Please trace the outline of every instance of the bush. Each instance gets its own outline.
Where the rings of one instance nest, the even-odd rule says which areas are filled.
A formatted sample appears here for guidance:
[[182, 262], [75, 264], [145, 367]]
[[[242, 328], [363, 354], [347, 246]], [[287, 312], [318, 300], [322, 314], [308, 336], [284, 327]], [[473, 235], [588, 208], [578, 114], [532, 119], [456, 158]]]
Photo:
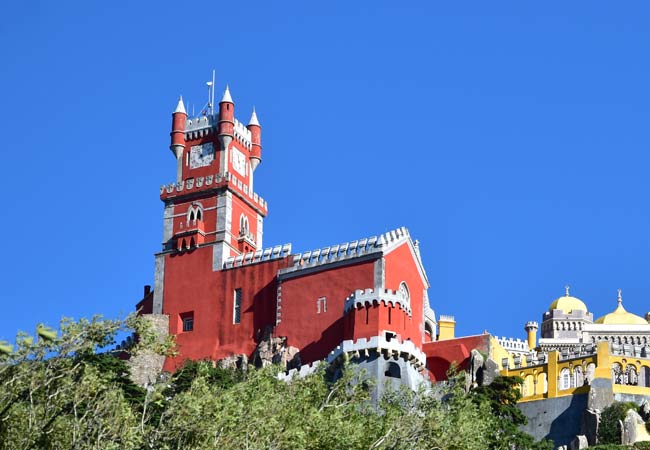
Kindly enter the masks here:
[[628, 410], [632, 409], [636, 411], [638, 408], [636, 404], [632, 402], [615, 402], [603, 410], [601, 417], [600, 424], [598, 428], [598, 442], [601, 444], [619, 444], [621, 441], [621, 431], [619, 421], [624, 419]]
[[633, 449], [636, 450], [650, 450], [650, 441], [645, 441], [643, 442], [638, 442], [634, 444]]
[[625, 446], [623, 445], [609, 444], [606, 444], [602, 445], [591, 446], [588, 448], [595, 450], [630, 450], [630, 447]]

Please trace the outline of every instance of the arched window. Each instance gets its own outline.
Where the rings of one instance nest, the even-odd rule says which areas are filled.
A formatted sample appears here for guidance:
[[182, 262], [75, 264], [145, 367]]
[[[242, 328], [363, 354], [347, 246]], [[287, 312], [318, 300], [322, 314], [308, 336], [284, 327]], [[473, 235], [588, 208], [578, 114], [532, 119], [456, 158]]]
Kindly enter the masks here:
[[579, 366], [574, 368], [573, 378], [574, 380], [574, 385], [575, 387], [579, 387], [584, 385], [584, 375], [582, 369], [583, 368]]
[[569, 369], [567, 368], [563, 368], [560, 374], [560, 390], [565, 390], [570, 388], [571, 379], [571, 375]]
[[202, 220], [202, 212], [200, 208], [197, 208], [196, 216], [197, 220]]
[[395, 378], [401, 378], [401, 369], [397, 363], [393, 362], [388, 362], [386, 368], [385, 375], [386, 377]]
[[407, 304], [410, 304], [410, 292], [406, 282], [402, 281], [399, 286], [398, 292], [399, 292]]
[[249, 222], [247, 217], [243, 213], [240, 217], [240, 234], [241, 236], [245, 236], [249, 234]]
[[195, 213], [194, 208], [190, 208], [189, 219], [190, 223], [191, 222], [195, 220]]

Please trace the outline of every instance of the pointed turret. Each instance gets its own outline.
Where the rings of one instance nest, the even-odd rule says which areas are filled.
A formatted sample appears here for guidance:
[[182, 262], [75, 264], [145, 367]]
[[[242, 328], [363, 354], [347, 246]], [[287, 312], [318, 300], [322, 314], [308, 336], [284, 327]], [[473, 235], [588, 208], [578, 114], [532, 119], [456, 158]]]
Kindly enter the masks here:
[[251, 133], [251, 149], [250, 158], [251, 168], [253, 172], [261, 161], [261, 153], [262, 149], [261, 144], [261, 126], [257, 117], [255, 108], [253, 108], [252, 114], [248, 125], [246, 126]]
[[183, 152], [185, 148], [185, 131], [187, 115], [181, 95], [175, 110], [172, 115], [172, 122], [171, 141], [170, 148], [177, 159], [177, 181], [182, 181], [182, 166]]
[[181, 95], [178, 102], [176, 109], [175, 109], [174, 113], [178, 113], [187, 114], [185, 109], [182, 97], [182, 95]]
[[[218, 125], [219, 133], [218, 135], [221, 151], [227, 151], [229, 146], [233, 139], [234, 135], [234, 103], [227, 85], [222, 98], [219, 104], [219, 121]], [[221, 164], [221, 170], [227, 170], [226, 164]], [[227, 161], [226, 157], [223, 161]]]
[[248, 126], [253, 125], [260, 126], [256, 113], [256, 110], [254, 106], [253, 109], [251, 117], [249, 121]]
[[227, 102], [228, 103], [234, 103], [231, 96], [228, 85], [227, 84], [222, 98], [220, 102], [221, 103]]

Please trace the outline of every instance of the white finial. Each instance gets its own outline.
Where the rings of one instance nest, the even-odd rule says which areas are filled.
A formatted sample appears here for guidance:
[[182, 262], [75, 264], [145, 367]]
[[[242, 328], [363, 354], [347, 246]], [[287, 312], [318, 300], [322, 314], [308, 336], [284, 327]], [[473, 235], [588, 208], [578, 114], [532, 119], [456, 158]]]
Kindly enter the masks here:
[[177, 106], [174, 112], [175, 113], [180, 113], [187, 114], [185, 109], [183, 101], [182, 96], [180, 96]]
[[622, 303], [622, 289], [619, 288], [618, 291], [618, 300], [617, 300], [619, 305], [623, 304]]
[[260, 126], [256, 113], [255, 107], [253, 107], [253, 109], [251, 117], [249, 121], [248, 125], [253, 125]]
[[567, 285], [565, 285], [565, 294], [567, 297], [570, 296], [570, 287], [567, 283]]
[[225, 102], [234, 103], [231, 96], [229, 89], [229, 86], [227, 85], [222, 98], [220, 102], [221, 103]]

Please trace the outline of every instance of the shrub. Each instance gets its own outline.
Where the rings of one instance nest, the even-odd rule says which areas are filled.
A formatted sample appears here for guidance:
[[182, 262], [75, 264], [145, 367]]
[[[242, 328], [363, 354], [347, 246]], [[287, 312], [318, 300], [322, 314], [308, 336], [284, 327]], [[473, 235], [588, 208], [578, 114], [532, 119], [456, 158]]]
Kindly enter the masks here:
[[615, 402], [603, 410], [601, 417], [600, 424], [598, 428], [598, 440], [599, 444], [619, 444], [621, 441], [621, 431], [619, 421], [624, 420], [626, 414], [628, 410], [632, 409], [636, 411], [638, 408], [636, 404], [632, 402]]

